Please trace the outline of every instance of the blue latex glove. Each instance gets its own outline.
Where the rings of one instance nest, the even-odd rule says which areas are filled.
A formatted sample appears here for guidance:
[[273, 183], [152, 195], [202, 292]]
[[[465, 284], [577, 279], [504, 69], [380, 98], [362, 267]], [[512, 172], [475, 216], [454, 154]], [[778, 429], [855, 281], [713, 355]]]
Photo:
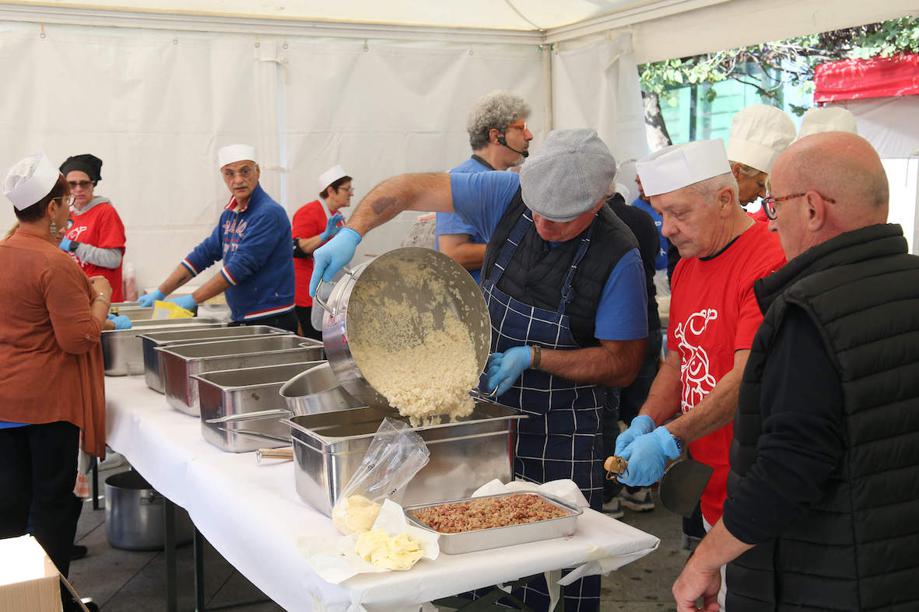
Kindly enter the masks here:
[[310, 282], [309, 293], [314, 297], [320, 279], [325, 282], [332, 282], [335, 276], [354, 256], [356, 249], [362, 238], [358, 232], [350, 228], [345, 227], [340, 230], [331, 240], [313, 252], [314, 268]]
[[655, 421], [650, 417], [646, 415], [639, 415], [634, 418], [626, 431], [620, 433], [616, 439], [615, 446], [615, 455], [621, 456], [625, 449], [637, 438], [654, 430], [656, 426]]
[[60, 241], [59, 246], [60, 249], [66, 252], [70, 252], [71, 240], [66, 238], [65, 238]]
[[165, 296], [162, 292], [157, 289], [150, 293], [145, 294], [138, 299], [139, 305], [143, 307], [152, 307], [155, 301], [163, 300]]
[[123, 315], [119, 315], [109, 314], [107, 319], [114, 322], [116, 330], [131, 329], [132, 325], [131, 319]]
[[342, 228], [339, 224], [344, 221], [344, 217], [340, 213], [336, 213], [328, 219], [326, 228], [320, 235], [320, 240], [324, 242], [335, 236]]
[[198, 304], [190, 294], [188, 295], [184, 295], [168, 299], [169, 302], [174, 303], [188, 311], [194, 312]]
[[676, 441], [666, 427], [660, 426], [652, 432], [638, 437], [619, 455], [628, 461], [628, 466], [626, 470], [618, 479], [620, 483], [630, 486], [649, 486], [659, 481], [664, 473], [667, 460], [679, 457], [680, 451]]
[[532, 349], [528, 346], [517, 346], [509, 349], [502, 353], [493, 353], [490, 357], [487, 369], [487, 388], [492, 391], [497, 390], [496, 395], [500, 396], [508, 390], [520, 377], [523, 372], [530, 367], [532, 358]]

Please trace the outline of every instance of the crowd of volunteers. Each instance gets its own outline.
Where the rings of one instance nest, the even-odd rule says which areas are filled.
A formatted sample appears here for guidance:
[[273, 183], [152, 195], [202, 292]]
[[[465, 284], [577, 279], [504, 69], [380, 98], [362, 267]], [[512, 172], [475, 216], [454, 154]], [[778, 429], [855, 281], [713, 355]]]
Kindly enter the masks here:
[[[509, 92], [494, 92], [477, 101], [467, 120], [471, 157], [445, 173], [400, 174], [375, 185], [345, 219], [354, 192], [351, 176], [338, 164], [318, 176], [318, 198], [289, 215], [259, 184], [260, 168], [255, 147], [236, 143], [219, 149], [217, 165], [230, 197], [214, 228], [139, 305], [167, 299], [189, 311], [223, 292], [235, 325], [269, 325], [321, 339], [321, 313], [312, 302], [320, 283], [334, 283], [366, 234], [405, 211], [436, 213], [433, 247], [469, 270], [480, 286], [492, 322], [491, 353], [480, 389], [525, 414], [516, 434], [514, 476], [532, 482], [573, 479], [593, 509], [613, 515], [655, 508], [651, 491], [671, 462], [685, 455], [713, 469], [699, 503], [701, 540], [672, 589], [679, 610], [909, 610], [919, 606], [919, 456], [919, 258], [909, 254], [901, 227], [887, 223], [889, 186], [877, 152], [856, 131], [853, 115], [841, 109], [811, 109], [798, 131], [786, 113], [768, 105], [751, 105], [735, 115], [728, 141], [708, 140], [670, 146], [634, 162], [636, 180], [624, 179], [608, 146], [593, 129], [554, 130], [534, 144], [527, 102]], [[32, 532], [66, 576], [81, 502], [73, 493], [79, 452], [104, 457], [105, 408], [101, 331], [129, 327], [130, 320], [108, 314], [111, 302], [121, 301], [126, 230], [111, 200], [96, 194], [103, 161], [90, 153], [68, 157], [58, 169], [40, 153], [10, 167], [2, 186], [19, 224], [0, 244], [1, 308], [0, 332], [0, 539]], [[591, 576], [564, 587], [565, 610], [599, 610], [600, 576]], [[535, 611], [550, 608], [550, 588], [538, 577], [512, 593]], [[659, 311], [654, 276], [670, 266], [669, 316]], [[606, 478], [603, 461], [614, 454], [628, 461], [617, 483]], [[218, 261], [219, 272], [187, 294], [171, 295]]]

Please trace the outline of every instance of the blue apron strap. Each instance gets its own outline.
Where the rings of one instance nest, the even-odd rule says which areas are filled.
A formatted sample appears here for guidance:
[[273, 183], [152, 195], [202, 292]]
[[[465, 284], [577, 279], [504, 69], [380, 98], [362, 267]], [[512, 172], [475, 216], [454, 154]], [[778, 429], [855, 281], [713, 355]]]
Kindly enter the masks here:
[[489, 275], [487, 279], [483, 277], [483, 288], [486, 281], [495, 285], [499, 282], [507, 266], [511, 260], [518, 246], [525, 236], [529, 228], [533, 223], [528, 208], [518, 219], [508, 236], [494, 264], [496, 271]]
[[559, 315], [564, 315], [568, 304], [573, 300], [573, 279], [579, 265], [585, 256], [590, 244], [592, 231], [594, 227], [595, 223], [592, 222], [580, 239], [580, 243], [564, 280], [561, 293], [561, 300], [559, 304], [558, 311]]

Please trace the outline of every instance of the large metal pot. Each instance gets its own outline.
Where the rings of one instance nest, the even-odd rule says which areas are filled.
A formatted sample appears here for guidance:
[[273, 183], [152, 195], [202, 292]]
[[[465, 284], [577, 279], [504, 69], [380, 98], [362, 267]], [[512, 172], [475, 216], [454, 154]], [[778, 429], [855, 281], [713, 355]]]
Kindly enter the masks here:
[[[127, 550], [161, 550], [164, 545], [164, 500], [140, 474], [134, 471], [128, 471], [109, 476], [105, 482], [105, 522], [107, 539], [112, 547]], [[176, 542], [180, 544], [192, 541], [193, 525], [186, 511], [176, 506]]]
[[[365, 378], [351, 350], [351, 344], [386, 342], [386, 338], [375, 337], [366, 330], [368, 321], [378, 314], [380, 296], [407, 305], [415, 317], [432, 315], [436, 324], [443, 321], [447, 309], [455, 313], [466, 326], [473, 340], [479, 372], [483, 370], [488, 359], [491, 332], [489, 316], [481, 290], [467, 271], [444, 254], [425, 248], [407, 247], [394, 250], [350, 270], [335, 285], [327, 301], [313, 299], [325, 312], [323, 319], [323, 340], [327, 358], [334, 373], [346, 391], [369, 406], [387, 406], [388, 402]], [[393, 333], [412, 333], [413, 327], [407, 320], [406, 325]], [[417, 278], [410, 282], [405, 273], [409, 267]], [[431, 298], [434, 294], [446, 296], [444, 300], [438, 301]], [[423, 277], [423, 289], [419, 290], [418, 273]]]
[[361, 407], [362, 403], [345, 391], [339, 383], [327, 361], [306, 370], [287, 381], [278, 392], [294, 415], [311, 414], [344, 410]]

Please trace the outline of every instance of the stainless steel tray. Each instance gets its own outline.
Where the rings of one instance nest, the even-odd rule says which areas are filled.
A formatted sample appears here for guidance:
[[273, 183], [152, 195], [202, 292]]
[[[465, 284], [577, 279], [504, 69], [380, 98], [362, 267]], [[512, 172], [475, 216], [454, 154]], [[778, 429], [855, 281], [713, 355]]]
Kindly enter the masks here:
[[144, 320], [152, 320], [154, 307], [144, 307], [129, 303], [122, 303], [120, 304], [111, 304], [110, 311], [114, 314], [128, 317], [131, 321]]
[[154, 349], [160, 353], [163, 386], [168, 402], [176, 409], [193, 416], [199, 416], [198, 381], [192, 377], [197, 374], [221, 370], [284, 364], [320, 360], [323, 354], [321, 345], [310, 348], [300, 346], [304, 339], [297, 336], [286, 335], [282, 336], [268, 336], [183, 345], [160, 347]]
[[[430, 462], [411, 480], [402, 499], [405, 504], [420, 504], [467, 497], [481, 485], [496, 478], [506, 481], [511, 478], [517, 422], [526, 416], [514, 409], [480, 399], [471, 415], [456, 422], [414, 428], [425, 441], [430, 452]], [[295, 478], [296, 489], [301, 499], [328, 516], [341, 491], [359, 467], [375, 433], [385, 417], [399, 418], [397, 412], [387, 407], [366, 407], [351, 410], [313, 414], [293, 417], [285, 421], [290, 425], [296, 463]]]
[[194, 375], [198, 383], [198, 387], [202, 435], [206, 441], [227, 452], [250, 452], [262, 447], [271, 448], [290, 445], [290, 429], [280, 420], [293, 415], [278, 392], [284, 383], [301, 372], [321, 363], [314, 361], [298, 363], [218, 371]]
[[[441, 552], [448, 554], [460, 554], [570, 536], [575, 533], [577, 518], [583, 513], [582, 509], [566, 502], [537, 492], [519, 491], [477, 498], [466, 498], [451, 501], [405, 507], [404, 511], [409, 522], [419, 527], [439, 534], [438, 544]], [[414, 513], [424, 508], [446, 504], [467, 502], [477, 499], [498, 498], [521, 494], [536, 496], [569, 513], [565, 516], [537, 522], [457, 533], [444, 533], [436, 531], [415, 517]]]
[[183, 329], [179, 331], [163, 331], [146, 333], [141, 336], [143, 351], [144, 370], [145, 382], [149, 388], [160, 393], [164, 393], [161, 365], [158, 352], [153, 349], [158, 346], [170, 346], [182, 344], [190, 344], [267, 335], [292, 335], [290, 331], [263, 325], [225, 327], [210, 329]]
[[101, 338], [104, 360], [104, 374], [110, 376], [138, 375], [144, 373], [144, 363], [142, 342], [138, 337], [143, 334], [159, 331], [171, 331], [179, 329], [198, 329], [217, 328], [223, 325], [210, 319], [196, 318], [191, 319], [143, 320], [132, 321], [132, 329], [118, 330], [107, 330], [102, 332]]
[[289, 408], [293, 413], [299, 415], [350, 409], [363, 407], [362, 403], [345, 391], [332, 371], [330, 364], [326, 361], [293, 377], [282, 386], [279, 392]]

